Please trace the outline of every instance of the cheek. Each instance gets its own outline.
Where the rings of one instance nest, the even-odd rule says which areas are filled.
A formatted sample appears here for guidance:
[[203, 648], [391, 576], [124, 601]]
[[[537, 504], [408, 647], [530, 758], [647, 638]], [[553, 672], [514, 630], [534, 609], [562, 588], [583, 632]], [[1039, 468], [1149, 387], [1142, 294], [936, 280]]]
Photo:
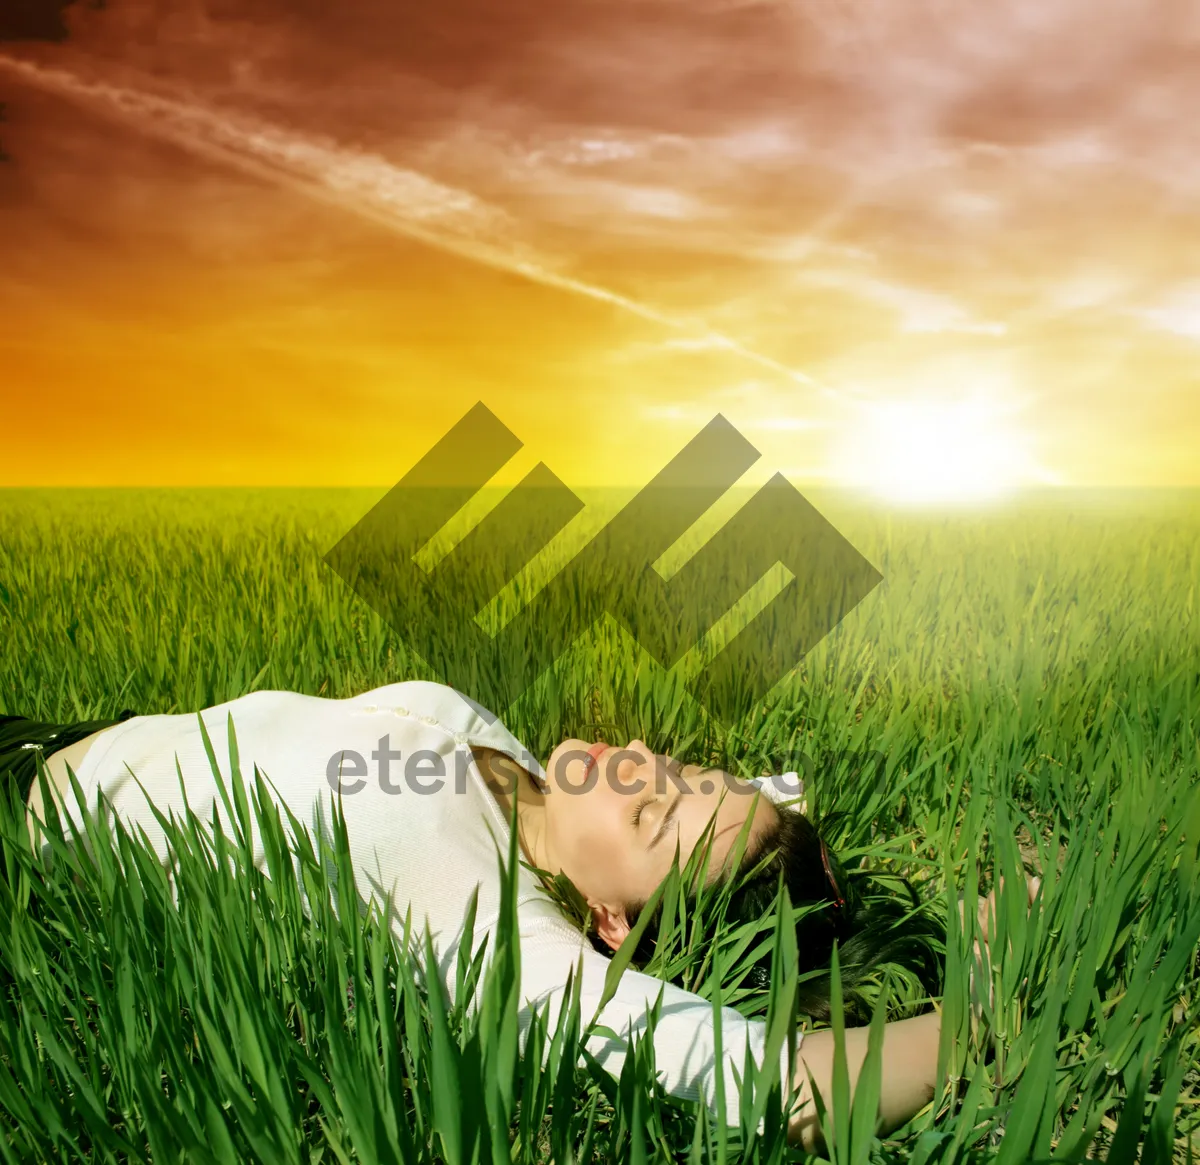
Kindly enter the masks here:
[[555, 837], [564, 866], [575, 871], [574, 881], [591, 894], [609, 901], [620, 900], [639, 873], [633, 846], [632, 831], [626, 820], [632, 809], [629, 797], [605, 796], [601, 789], [596, 789], [582, 796], [563, 795]]
[[580, 820], [585, 836], [584, 844], [590, 861], [601, 867], [610, 868], [627, 865], [630, 838], [628, 829], [623, 829], [623, 805], [613, 803], [612, 799], [600, 795], [590, 804], [581, 804]]
[[611, 850], [613, 841], [611, 814], [604, 811], [603, 797], [595, 790], [580, 794], [566, 789], [555, 789], [547, 801], [547, 821], [556, 843], [564, 857], [569, 856], [578, 864], [593, 864]]

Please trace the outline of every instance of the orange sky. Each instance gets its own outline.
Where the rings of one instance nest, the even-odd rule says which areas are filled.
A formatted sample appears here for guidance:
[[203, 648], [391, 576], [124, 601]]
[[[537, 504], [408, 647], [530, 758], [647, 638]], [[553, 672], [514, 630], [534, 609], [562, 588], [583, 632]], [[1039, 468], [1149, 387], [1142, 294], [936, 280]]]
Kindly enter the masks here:
[[542, 459], [570, 485], [641, 484], [718, 410], [762, 451], [759, 480], [780, 468], [795, 482], [867, 486], [892, 497], [976, 495], [1030, 485], [1200, 485], [1200, 9], [1172, 1], [1002, 0], [990, 5], [635, 0], [397, 5], [391, 0], [298, 6], [278, 0], [111, 0], [104, 10], [72, 9], [66, 44], [0, 44], [0, 98], [7, 106], [0, 171], [0, 382], [6, 426], [29, 439], [6, 442], [0, 484], [391, 484], [478, 399], [526, 442], [514, 474]]

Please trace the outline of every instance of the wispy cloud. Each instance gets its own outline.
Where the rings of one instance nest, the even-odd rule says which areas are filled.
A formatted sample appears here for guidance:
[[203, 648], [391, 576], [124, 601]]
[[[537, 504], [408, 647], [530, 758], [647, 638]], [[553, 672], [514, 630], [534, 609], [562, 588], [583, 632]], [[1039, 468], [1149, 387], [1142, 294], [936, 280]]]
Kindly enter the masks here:
[[569, 293], [611, 305], [640, 318], [719, 345], [750, 362], [826, 393], [831, 391], [814, 378], [737, 340], [595, 283], [576, 278], [520, 236], [512, 218], [467, 191], [443, 184], [376, 154], [342, 147], [337, 143], [198, 102], [88, 79], [66, 71], [0, 55], [0, 68], [23, 81], [129, 123], [144, 132], [259, 177], [284, 184], [428, 245]]
[[[969, 383], [990, 358], [1011, 360], [1013, 376], [1000, 393], [1035, 385], [1044, 395], [1030, 412], [1066, 433], [1088, 432], [1075, 461], [1119, 455], [1129, 437], [1129, 382], [1152, 382], [1161, 395], [1194, 393], [1185, 342], [1200, 341], [1200, 120], [1185, 114], [1200, 105], [1200, 8], [1167, 0], [1010, 0], [947, 7], [943, 0], [634, 2], [495, 5], [489, 0], [448, 0], [435, 6], [356, 0], [330, 7], [269, 0], [234, 6], [214, 0], [124, 0], [105, 9], [72, 5], [73, 38], [28, 60], [0, 59], [0, 78], [39, 87], [214, 162], [204, 199], [183, 189], [179, 173], [210, 173], [119, 134], [110, 138], [137, 172], [117, 174], [82, 118], [61, 139], [55, 102], [42, 102], [47, 128], [36, 196], [51, 192], [115, 256], [132, 235], [130, 208], [177, 195], [192, 254], [214, 255], [224, 234], [279, 275], [281, 253], [305, 249], [346, 270], [328, 242], [296, 239], [274, 221], [275, 195], [231, 194], [238, 174], [251, 174], [446, 253], [614, 310], [588, 313], [575, 335], [603, 336], [579, 355], [598, 393], [701, 396], [705, 407], [650, 419], [693, 424], [724, 408], [736, 423], [786, 434], [838, 415], [841, 400], [918, 398], [945, 378], [927, 361], [954, 353], [953, 388]], [[569, 344], [557, 325], [504, 347], [513, 383], [530, 384], [544, 370], [546, 342]], [[780, 390], [757, 399], [721, 392], [743, 365]], [[77, 198], [81, 175], [107, 167], [95, 204]], [[50, 244], [69, 249], [60, 226], [46, 210], [37, 224]], [[1185, 427], [1165, 421], [1157, 438], [1183, 450]], [[288, 313], [281, 326], [301, 348], [309, 340]], [[464, 354], [439, 350], [429, 358], [448, 368]], [[42, 299], [56, 300], [54, 277], [45, 276]], [[21, 278], [42, 279], [32, 258]], [[654, 326], [623, 329], [623, 316]], [[15, 263], [0, 283], [16, 288]]]
[[893, 282], [862, 272], [843, 270], [818, 269], [804, 271], [797, 277], [805, 283], [839, 290], [888, 307], [896, 313], [901, 331], [909, 333], [961, 333], [1002, 337], [1007, 331], [1007, 325], [1000, 321], [978, 319], [959, 303], [952, 299], [923, 289]]
[[1159, 302], [1152, 306], [1138, 309], [1132, 314], [1150, 327], [1200, 342], [1200, 281], [1185, 284], [1174, 289]]

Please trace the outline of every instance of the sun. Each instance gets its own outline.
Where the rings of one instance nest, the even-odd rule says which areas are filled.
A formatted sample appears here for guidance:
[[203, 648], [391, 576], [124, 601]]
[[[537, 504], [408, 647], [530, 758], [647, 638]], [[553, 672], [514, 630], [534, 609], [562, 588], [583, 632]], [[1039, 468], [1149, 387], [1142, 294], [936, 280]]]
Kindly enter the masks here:
[[835, 460], [835, 475], [847, 485], [866, 491], [895, 504], [967, 504], [997, 500], [1042, 477], [1033, 459], [1028, 435], [1015, 424], [1012, 410], [1001, 409], [983, 397], [957, 401], [931, 400], [877, 401], [859, 405]]

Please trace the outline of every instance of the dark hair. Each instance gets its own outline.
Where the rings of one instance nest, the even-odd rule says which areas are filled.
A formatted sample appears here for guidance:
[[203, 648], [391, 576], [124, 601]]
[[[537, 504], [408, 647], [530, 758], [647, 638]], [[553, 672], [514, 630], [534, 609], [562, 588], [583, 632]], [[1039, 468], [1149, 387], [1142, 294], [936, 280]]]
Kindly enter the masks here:
[[[847, 872], [822, 837], [836, 820], [830, 816], [820, 829], [801, 812], [779, 808], [778, 821], [763, 833], [761, 844], [743, 857], [724, 917], [734, 925], [766, 915], [776, 898], [781, 874], [793, 906], [815, 904], [795, 923], [801, 977], [797, 997], [797, 1010], [819, 1021], [830, 1021], [831, 962], [833, 943], [837, 942], [846, 1021], [866, 1024], [871, 1012], [861, 988], [883, 963], [896, 964], [908, 970], [931, 996], [940, 992], [945, 930], [922, 909], [920, 899], [906, 878], [888, 875], [888, 882], [896, 881], [898, 892], [859, 871]], [[660, 922], [661, 906], [651, 918], [635, 954], [635, 961], [644, 966], [655, 950]], [[747, 981], [767, 990], [772, 956], [769, 949], [756, 965]], [[625, 910], [631, 926], [635, 924], [646, 906], [644, 901]], [[826, 971], [805, 979], [805, 972]], [[689, 905], [694, 907], [695, 893], [689, 895]]]

